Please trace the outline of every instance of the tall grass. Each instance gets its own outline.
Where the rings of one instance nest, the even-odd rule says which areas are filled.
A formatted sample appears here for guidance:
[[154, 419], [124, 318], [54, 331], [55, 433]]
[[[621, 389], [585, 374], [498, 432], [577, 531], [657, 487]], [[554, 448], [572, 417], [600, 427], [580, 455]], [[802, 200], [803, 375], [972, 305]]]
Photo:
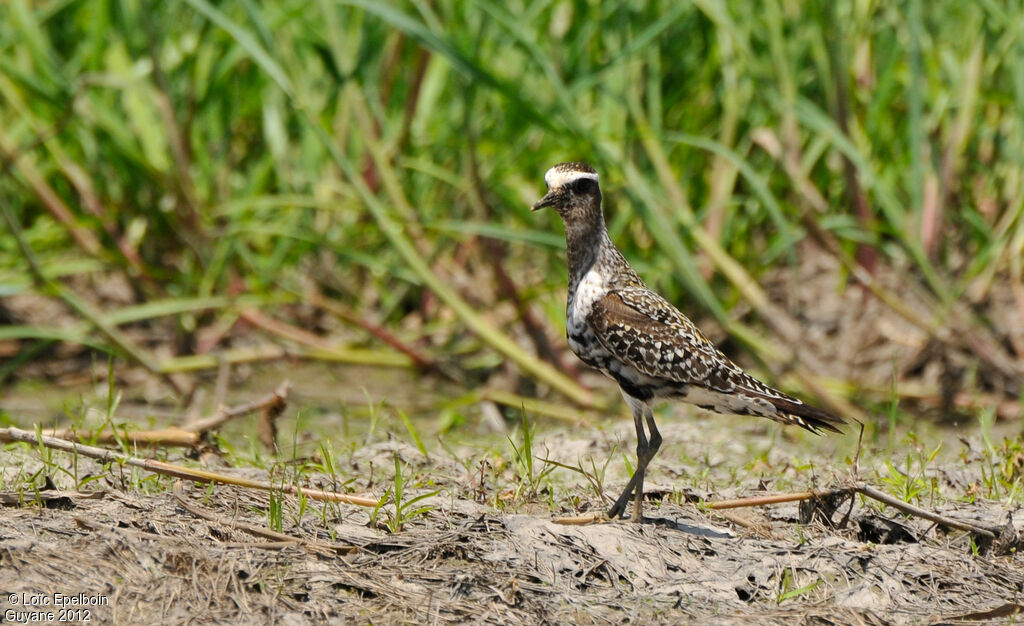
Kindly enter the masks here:
[[[994, 285], [1021, 285], [1024, 221], [1024, 7], [1017, 2], [765, 2], [756, 9], [725, 1], [618, 3], [575, 2], [339, 1], [255, 3], [17, 0], [0, 5], [0, 197], [20, 238], [0, 237], [0, 288], [7, 294], [33, 289], [59, 296], [53, 285], [105, 268], [127, 276], [138, 300], [201, 302], [222, 294], [253, 294], [277, 301], [301, 299], [306, 275], [374, 324], [392, 328], [413, 311], [431, 316], [431, 292], [479, 339], [478, 350], [496, 350], [533, 376], [581, 403], [589, 397], [559, 371], [522, 348], [486, 314], [499, 298], [517, 297], [540, 311], [544, 328], [558, 328], [565, 277], [557, 215], [528, 213], [526, 206], [542, 192], [542, 173], [555, 162], [585, 158], [601, 171], [612, 235], [656, 287], [692, 314], [711, 315], [767, 364], [788, 364], [801, 327], [757, 286], [762, 272], [793, 260], [794, 244], [812, 235], [864, 283], [881, 267], [899, 267], [911, 288], [932, 303], [931, 317], [911, 320], [943, 341], [958, 341], [942, 332], [955, 321], [984, 334], [991, 323], [957, 304], [982, 302]], [[7, 330], [26, 347], [71, 338], [140, 359], [100, 313], [87, 327], [58, 333], [32, 326]], [[500, 270], [507, 267], [513, 291], [464, 285]], [[181, 306], [177, 331], [185, 338], [208, 319]], [[39, 275], [27, 273], [26, 246], [39, 262]], [[900, 293], [881, 293], [891, 306], [900, 309]], [[1013, 370], [1014, 354], [992, 357]], [[755, 315], [735, 316], [741, 302]], [[478, 236], [500, 244], [480, 247]]]

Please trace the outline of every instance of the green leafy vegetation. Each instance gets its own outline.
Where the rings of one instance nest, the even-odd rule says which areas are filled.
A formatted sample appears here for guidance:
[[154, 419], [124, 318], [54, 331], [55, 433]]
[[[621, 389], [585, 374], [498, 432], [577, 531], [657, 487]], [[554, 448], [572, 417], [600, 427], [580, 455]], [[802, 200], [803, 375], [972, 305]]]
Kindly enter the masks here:
[[408, 487], [402, 463], [397, 452], [393, 454], [394, 462], [394, 475], [392, 484], [386, 490], [371, 515], [371, 524], [376, 525], [379, 514], [383, 511], [386, 517], [386, 527], [392, 533], [400, 532], [405, 525], [434, 509], [434, 505], [424, 505], [420, 503], [438, 494], [441, 490], [434, 490], [408, 498], [406, 491]]
[[520, 428], [522, 440], [518, 447], [510, 436], [508, 441], [512, 449], [518, 481], [516, 489], [516, 498], [523, 497], [530, 498], [536, 495], [547, 476], [555, 469], [555, 465], [547, 464], [538, 471], [535, 467], [536, 453], [534, 449], [534, 440], [536, 425], [529, 422], [525, 410], [521, 412]]
[[[568, 3], [417, 2], [141, 3], [124, 0], [30, 3], [20, 0], [0, 6], [0, 192], [7, 237], [0, 239], [0, 294], [37, 293], [62, 304], [77, 323], [62, 326], [18, 311], [0, 331], [0, 341], [17, 342], [14, 360], [0, 367], [4, 379], [60, 342], [105, 351], [148, 368], [174, 388], [173, 371], [215, 367], [219, 360], [194, 354], [199, 329], [230, 328], [251, 306], [290, 320], [298, 303], [317, 301], [354, 328], [346, 346], [306, 347], [301, 355], [446, 372], [457, 381], [479, 380], [498, 359], [578, 405], [599, 404], [552, 358], [538, 329], [554, 336], [560, 323], [565, 268], [556, 217], [525, 210], [542, 191], [541, 175], [553, 162], [586, 158], [602, 172], [612, 235], [655, 287], [694, 315], [714, 321], [770, 374], [788, 370], [787, 385], [852, 413], [885, 402], [886, 394], [851, 370], [841, 382], [821, 375], [800, 353], [804, 323], [759, 285], [764, 277], [798, 263], [797, 245], [808, 242], [839, 266], [834, 288], [857, 285], [936, 347], [965, 354], [987, 374], [956, 385], [1019, 396], [1021, 341], [992, 316], [992, 294], [1019, 292], [1024, 251], [1024, 40], [1024, 12], [1017, 3], [802, 3], [772, 0], [756, 12], [725, 2]], [[169, 318], [173, 356], [125, 331]], [[88, 287], [114, 278], [126, 282], [127, 302]], [[274, 355], [223, 345], [221, 357], [234, 362]], [[528, 350], [517, 338], [521, 324], [535, 341]]]
[[825, 582], [820, 577], [812, 582], [797, 588], [795, 581], [797, 577], [791, 569], [785, 569], [780, 584], [780, 589], [777, 597], [776, 602], [780, 604], [787, 600], [798, 598], [813, 591]]

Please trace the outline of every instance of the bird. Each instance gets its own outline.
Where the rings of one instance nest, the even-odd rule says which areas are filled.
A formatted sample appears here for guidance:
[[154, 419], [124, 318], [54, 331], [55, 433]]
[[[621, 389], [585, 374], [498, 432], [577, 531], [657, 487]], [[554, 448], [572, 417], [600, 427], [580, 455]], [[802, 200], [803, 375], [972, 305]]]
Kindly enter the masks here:
[[617, 382], [634, 421], [637, 439], [637, 464], [631, 479], [606, 515], [613, 520], [623, 516], [632, 494], [634, 505], [631, 521], [642, 522], [643, 480], [648, 467], [663, 442], [651, 408], [660, 401], [682, 401], [717, 413], [758, 416], [803, 428], [820, 435], [823, 431], [843, 432], [838, 428], [845, 420], [762, 383], [727, 358], [683, 313], [644, 283], [609, 237], [602, 209], [602, 197], [597, 170], [582, 161], [556, 164], [545, 173], [546, 194], [531, 207], [533, 211], [553, 207], [564, 223], [567, 248], [568, 280], [566, 327], [568, 346], [582, 361]]

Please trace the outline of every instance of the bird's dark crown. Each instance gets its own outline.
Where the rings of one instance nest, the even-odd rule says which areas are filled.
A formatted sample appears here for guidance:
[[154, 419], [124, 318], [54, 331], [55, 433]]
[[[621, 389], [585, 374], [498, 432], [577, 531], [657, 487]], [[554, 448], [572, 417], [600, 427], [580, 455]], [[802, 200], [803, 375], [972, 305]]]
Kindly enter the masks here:
[[551, 168], [552, 171], [563, 172], [577, 172], [582, 173], [597, 174], [596, 170], [588, 164], [581, 161], [574, 162], [566, 162], [557, 164]]

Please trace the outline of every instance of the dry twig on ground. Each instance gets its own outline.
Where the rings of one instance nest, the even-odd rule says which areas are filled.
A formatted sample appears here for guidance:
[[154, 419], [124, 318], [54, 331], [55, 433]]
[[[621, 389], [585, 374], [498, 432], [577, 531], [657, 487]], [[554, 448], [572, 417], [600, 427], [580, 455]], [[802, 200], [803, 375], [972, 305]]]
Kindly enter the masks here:
[[197, 446], [206, 434], [220, 427], [232, 419], [257, 411], [261, 411], [261, 423], [272, 422], [284, 409], [292, 385], [286, 380], [273, 392], [256, 400], [233, 407], [221, 408], [213, 415], [190, 421], [181, 426], [171, 426], [166, 428], [134, 431], [128, 430], [116, 432], [110, 429], [105, 429], [98, 433], [80, 432], [73, 428], [53, 429], [43, 429], [43, 435], [71, 441], [93, 440], [102, 444], [126, 442], [134, 444], [192, 447]]
[[120, 452], [69, 441], [12, 427], [0, 429], [0, 442], [25, 442], [84, 456], [98, 460], [104, 463], [116, 463], [137, 467], [155, 473], [197, 482], [212, 482], [265, 491], [272, 491], [293, 495], [301, 495], [312, 500], [336, 502], [366, 507], [376, 507], [380, 501], [376, 498], [352, 495], [315, 489], [307, 489], [292, 485], [274, 485], [268, 482], [260, 481], [227, 475], [173, 464], [153, 459], [136, 457]]
[[944, 527], [966, 531], [975, 538], [987, 542], [999, 541], [1001, 545], [996, 552], [1013, 550], [1021, 543], [1021, 539], [1012, 529], [1012, 525], [1002, 528], [951, 518], [922, 508], [899, 499], [862, 482], [854, 482], [840, 488], [824, 491], [809, 491], [762, 496], [706, 503], [707, 509], [716, 510], [758, 506], [788, 502], [826, 499], [842, 494], [860, 494], [910, 515], [922, 518]]

